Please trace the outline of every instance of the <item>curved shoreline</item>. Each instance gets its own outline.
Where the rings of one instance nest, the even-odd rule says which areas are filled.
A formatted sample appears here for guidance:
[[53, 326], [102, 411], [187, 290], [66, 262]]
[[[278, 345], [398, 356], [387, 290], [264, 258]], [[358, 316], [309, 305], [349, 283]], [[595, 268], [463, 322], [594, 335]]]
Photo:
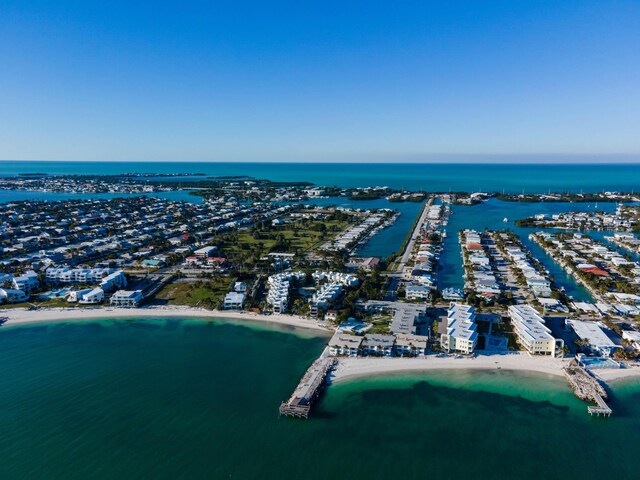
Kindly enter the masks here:
[[562, 369], [569, 361], [560, 359], [533, 357], [527, 354], [513, 353], [504, 355], [477, 355], [473, 357], [458, 358], [450, 356], [440, 357], [433, 355], [421, 358], [341, 358], [332, 378], [332, 382], [336, 383], [358, 378], [396, 373], [423, 372], [439, 370], [500, 370], [537, 372], [557, 376], [564, 376]]
[[[167, 306], [161, 307], [127, 308], [61, 308], [36, 310], [20, 309], [3, 310], [0, 316], [6, 318], [4, 325], [8, 327], [55, 323], [71, 323], [75, 321], [94, 320], [110, 320], [140, 318], [189, 318], [200, 319], [248, 321], [256, 325], [287, 326], [329, 336], [334, 332], [331, 326], [299, 316], [278, 314], [264, 315], [247, 312], [220, 310], [210, 310], [188, 307]], [[418, 358], [341, 357], [332, 376], [332, 382], [337, 383], [359, 378], [397, 373], [426, 372], [438, 370], [495, 370], [533, 372], [563, 377], [562, 368], [568, 364], [569, 359], [562, 359], [532, 356], [525, 352], [514, 352], [507, 354], [477, 354], [471, 357], [463, 357], [430, 355]], [[607, 384], [640, 379], [640, 364], [626, 368], [594, 370], [595, 376]]]
[[0, 311], [0, 317], [6, 317], [5, 326], [15, 326], [45, 323], [57, 323], [90, 320], [136, 318], [169, 318], [174, 317], [209, 318], [219, 320], [245, 320], [255, 323], [263, 323], [275, 325], [283, 325], [320, 332], [329, 335], [333, 332], [331, 328], [316, 321], [293, 315], [264, 315], [246, 312], [219, 310], [210, 310], [188, 307], [156, 307], [134, 308], [63, 308], [34, 310], [20, 309]]

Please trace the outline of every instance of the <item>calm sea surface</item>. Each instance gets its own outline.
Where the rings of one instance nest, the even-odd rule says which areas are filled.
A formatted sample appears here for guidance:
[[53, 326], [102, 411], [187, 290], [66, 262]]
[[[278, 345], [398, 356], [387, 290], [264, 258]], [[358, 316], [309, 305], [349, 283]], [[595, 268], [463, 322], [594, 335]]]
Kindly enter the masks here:
[[588, 417], [585, 404], [574, 397], [562, 378], [520, 373], [461, 371], [408, 374], [365, 379], [330, 386], [309, 422], [277, 417], [277, 407], [291, 392], [306, 367], [321, 352], [326, 338], [297, 336], [277, 328], [269, 329], [214, 322], [149, 319], [0, 329], [0, 479], [111, 479], [115, 478], [192, 479], [325, 479], [330, 478], [381, 479], [399, 475], [405, 478], [567, 479], [636, 478], [635, 448], [640, 440], [640, 389], [637, 383], [614, 387], [614, 416], [607, 420]]
[[398, 163], [390, 164], [374, 163], [370, 164], [290, 163], [204, 163], [182, 162], [40, 162], [0, 161], [0, 176], [13, 175], [20, 173], [76, 174], [169, 173], [200, 173], [212, 176], [244, 175], [277, 181], [307, 181], [318, 185], [348, 187], [385, 186], [415, 190], [439, 191], [502, 191], [518, 193], [523, 191], [527, 193], [554, 191], [591, 192], [606, 190], [629, 191], [640, 187], [640, 164], [614, 164], [610, 163], [581, 165], [575, 164], [415, 164]]

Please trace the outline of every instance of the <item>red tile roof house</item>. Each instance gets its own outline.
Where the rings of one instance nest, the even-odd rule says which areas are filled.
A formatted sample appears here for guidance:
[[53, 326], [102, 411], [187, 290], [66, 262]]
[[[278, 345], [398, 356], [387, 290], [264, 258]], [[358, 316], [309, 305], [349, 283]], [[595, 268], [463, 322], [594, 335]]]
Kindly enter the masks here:
[[609, 276], [609, 273], [597, 267], [589, 267], [585, 268], [581, 268], [582, 271], [596, 275], [601, 276], [605, 276], [605, 277]]

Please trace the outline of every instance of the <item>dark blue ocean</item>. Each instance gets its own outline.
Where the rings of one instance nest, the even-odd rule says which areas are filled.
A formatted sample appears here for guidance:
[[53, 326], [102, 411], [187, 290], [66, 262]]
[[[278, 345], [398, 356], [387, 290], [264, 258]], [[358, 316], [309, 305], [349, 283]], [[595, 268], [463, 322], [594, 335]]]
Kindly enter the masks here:
[[515, 193], [537, 193], [550, 191], [595, 192], [604, 190], [631, 191], [640, 187], [640, 163], [560, 164], [483, 164], [371, 163], [222, 163], [172, 162], [94, 162], [0, 161], [0, 176], [13, 175], [20, 173], [76, 174], [169, 173], [200, 173], [211, 176], [246, 175], [256, 178], [278, 181], [308, 181], [318, 185], [345, 187], [385, 186], [438, 192], [455, 191], [485, 191]]

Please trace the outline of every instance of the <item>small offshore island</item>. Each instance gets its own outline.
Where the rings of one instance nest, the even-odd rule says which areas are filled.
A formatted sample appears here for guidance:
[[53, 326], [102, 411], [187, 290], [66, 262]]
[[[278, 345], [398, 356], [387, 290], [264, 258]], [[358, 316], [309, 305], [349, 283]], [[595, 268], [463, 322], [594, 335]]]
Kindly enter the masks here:
[[[316, 330], [330, 339], [320, 357], [312, 364], [289, 399], [280, 405], [280, 414], [307, 417], [324, 384], [375, 374], [450, 369], [531, 371], [565, 378], [577, 396], [587, 402], [590, 415], [611, 415], [606, 381], [640, 376], [638, 357], [640, 346], [640, 265], [638, 255], [639, 200], [633, 192], [515, 194], [472, 192], [438, 192], [399, 190], [387, 187], [347, 188], [314, 185], [310, 182], [275, 182], [240, 176], [205, 177], [201, 174], [49, 175], [40, 173], [0, 179], [0, 188], [4, 190], [83, 194], [82, 198], [12, 201], [2, 204], [0, 296], [2, 322], [7, 326], [76, 319], [174, 317], [225, 318], [276, 323]], [[452, 230], [450, 225], [460, 209], [482, 209], [483, 204], [497, 201], [503, 204], [570, 205], [574, 210], [515, 219], [516, 233], [505, 215], [503, 227]], [[403, 215], [396, 205], [406, 202], [420, 205], [394, 255], [361, 256], [368, 243], [395, 224]], [[192, 202], [156, 197], [156, 193], [179, 192], [186, 189], [199, 200]], [[462, 269], [459, 286], [446, 279], [453, 267]], [[566, 273], [566, 279], [550, 274], [550, 267]], [[581, 292], [581, 298], [573, 298], [568, 288]], [[612, 206], [603, 213], [596, 204]]]

